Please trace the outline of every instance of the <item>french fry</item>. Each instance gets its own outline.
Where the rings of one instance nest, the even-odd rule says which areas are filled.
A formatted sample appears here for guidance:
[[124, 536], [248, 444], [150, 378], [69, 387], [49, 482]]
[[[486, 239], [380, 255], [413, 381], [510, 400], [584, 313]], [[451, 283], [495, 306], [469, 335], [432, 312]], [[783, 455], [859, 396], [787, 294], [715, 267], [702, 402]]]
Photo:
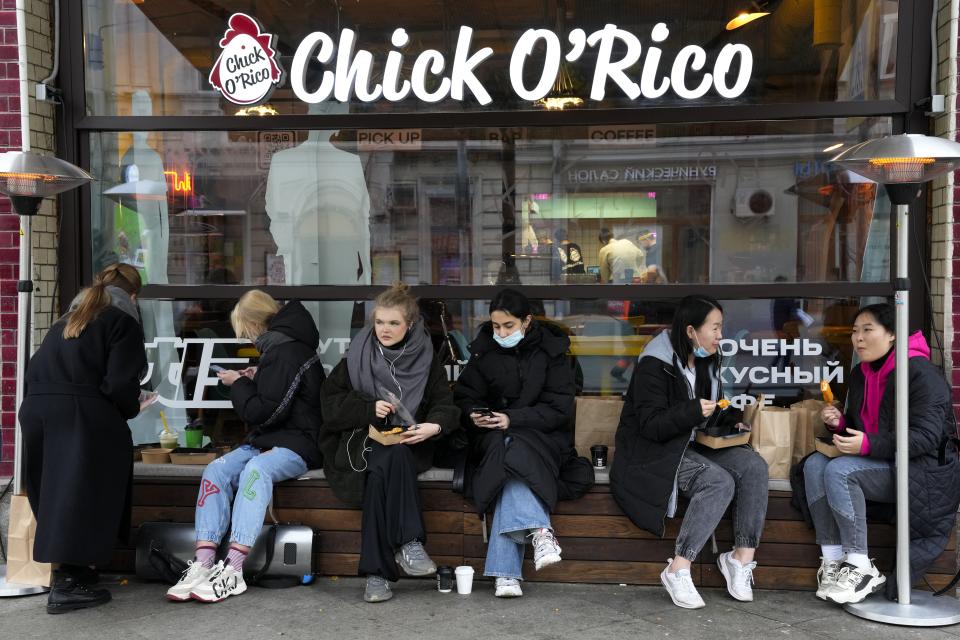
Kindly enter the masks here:
[[829, 383], [824, 379], [820, 384], [823, 400], [827, 403], [833, 405], [835, 398]]

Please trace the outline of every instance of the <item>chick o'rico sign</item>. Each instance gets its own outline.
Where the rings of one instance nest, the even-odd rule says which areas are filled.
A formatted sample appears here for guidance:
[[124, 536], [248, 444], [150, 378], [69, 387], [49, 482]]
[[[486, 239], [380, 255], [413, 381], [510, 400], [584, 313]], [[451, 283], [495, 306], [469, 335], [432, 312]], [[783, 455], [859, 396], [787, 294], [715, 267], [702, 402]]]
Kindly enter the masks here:
[[222, 52], [212, 67], [209, 77], [210, 84], [230, 102], [240, 105], [252, 105], [264, 101], [283, 80], [283, 69], [275, 58], [276, 52], [273, 46], [274, 35], [261, 32], [261, 27], [255, 19], [243, 13], [236, 13], [230, 17], [227, 29], [219, 43]]

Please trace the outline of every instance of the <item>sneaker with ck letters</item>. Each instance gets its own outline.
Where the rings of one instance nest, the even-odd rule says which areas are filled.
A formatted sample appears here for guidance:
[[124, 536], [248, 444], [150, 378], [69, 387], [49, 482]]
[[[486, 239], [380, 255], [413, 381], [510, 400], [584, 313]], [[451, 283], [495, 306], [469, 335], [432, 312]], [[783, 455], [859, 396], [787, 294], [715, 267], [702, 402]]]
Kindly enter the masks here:
[[183, 572], [179, 581], [167, 590], [166, 595], [167, 599], [176, 602], [183, 602], [191, 600], [191, 593], [193, 589], [209, 578], [214, 569], [205, 567], [199, 562], [189, 560], [187, 569]]
[[815, 595], [822, 600], [827, 600], [826, 595], [830, 589], [836, 585], [842, 564], [842, 561], [836, 560], [827, 560], [821, 557], [821, 564], [817, 574], [818, 588]]
[[728, 593], [736, 600], [744, 602], [753, 602], [752, 588], [753, 578], [753, 569], [757, 566], [757, 562], [751, 562], [744, 565], [734, 558], [732, 552], [724, 552], [718, 557], [717, 562], [719, 568], [726, 581]]
[[705, 603], [695, 587], [690, 570], [686, 569], [670, 574], [669, 569], [672, 562], [672, 557], [660, 575], [661, 582], [666, 589], [674, 604], [679, 607], [689, 609], [703, 608]]
[[208, 578], [192, 589], [190, 593], [191, 598], [198, 601], [208, 603], [220, 602], [228, 597], [239, 595], [245, 592], [247, 587], [241, 571], [235, 569], [225, 561], [221, 560], [214, 567]]
[[841, 566], [836, 584], [826, 592], [826, 599], [837, 604], [859, 603], [868, 596], [882, 588], [887, 579], [879, 571], [871, 560], [870, 566], [866, 568], [859, 568], [849, 563], [845, 563]]
[[537, 571], [561, 561], [561, 549], [557, 541], [550, 529], [543, 528], [536, 531], [532, 534], [532, 544], [534, 551], [534, 564]]
[[502, 577], [497, 577], [495, 581], [495, 597], [502, 598], [507, 598], [522, 597], [522, 590], [519, 582], [517, 579]]
[[416, 539], [403, 545], [400, 550], [396, 553], [395, 559], [399, 567], [409, 576], [424, 576], [433, 575], [436, 571], [436, 566], [423, 547], [422, 543]]

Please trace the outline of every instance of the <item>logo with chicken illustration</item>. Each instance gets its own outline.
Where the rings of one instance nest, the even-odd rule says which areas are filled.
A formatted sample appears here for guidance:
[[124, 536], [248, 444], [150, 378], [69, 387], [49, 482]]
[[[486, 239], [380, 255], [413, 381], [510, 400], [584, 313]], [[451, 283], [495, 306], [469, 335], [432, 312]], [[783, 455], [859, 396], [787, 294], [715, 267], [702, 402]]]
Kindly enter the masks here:
[[209, 82], [226, 100], [239, 105], [251, 105], [259, 103], [268, 98], [275, 87], [282, 83], [284, 72], [276, 58], [277, 52], [274, 48], [274, 35], [262, 32], [261, 26], [254, 18], [242, 13], [235, 13], [228, 19], [228, 28], [219, 43], [222, 52], [214, 64], [209, 75]]

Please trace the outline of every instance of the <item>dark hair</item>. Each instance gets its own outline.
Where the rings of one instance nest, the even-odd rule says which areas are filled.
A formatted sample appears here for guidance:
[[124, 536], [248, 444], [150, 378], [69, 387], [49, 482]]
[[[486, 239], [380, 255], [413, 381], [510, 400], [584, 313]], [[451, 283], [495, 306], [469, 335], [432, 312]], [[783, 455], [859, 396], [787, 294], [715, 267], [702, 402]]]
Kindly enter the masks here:
[[601, 228], [599, 234], [599, 240], [602, 246], [606, 244], [613, 239], [614, 235], [608, 228]]
[[878, 303], [862, 307], [857, 314], [857, 318], [864, 314], [869, 314], [873, 316], [877, 322], [889, 333], [895, 335], [895, 310], [893, 305], [889, 303]]
[[[693, 351], [694, 345], [687, 335], [686, 328], [692, 325], [696, 330], [705, 323], [708, 315], [715, 309], [723, 313], [723, 309], [717, 300], [703, 295], [695, 295], [683, 298], [680, 302], [674, 315], [671, 327], [670, 340], [675, 353], [678, 357], [682, 366], [686, 366], [689, 356]], [[715, 366], [719, 367], [719, 352], [717, 353]]]
[[509, 288], [506, 288], [499, 291], [490, 302], [489, 311], [491, 314], [495, 311], [502, 311], [522, 320], [532, 314], [531, 304], [528, 298], [517, 290]]

